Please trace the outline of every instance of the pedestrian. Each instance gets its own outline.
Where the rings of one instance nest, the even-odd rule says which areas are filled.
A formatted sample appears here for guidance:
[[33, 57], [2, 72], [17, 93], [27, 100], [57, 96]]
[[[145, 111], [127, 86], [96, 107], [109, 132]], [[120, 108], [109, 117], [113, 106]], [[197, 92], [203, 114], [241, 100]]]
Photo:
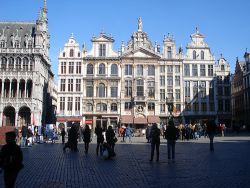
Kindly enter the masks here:
[[21, 138], [20, 145], [21, 147], [25, 147], [26, 145], [26, 141], [27, 143], [26, 139], [27, 141], [27, 133], [28, 131], [26, 126], [22, 126], [21, 133]]
[[73, 151], [76, 152], [78, 151], [77, 144], [78, 134], [77, 130], [75, 126], [73, 126], [69, 129], [68, 136], [68, 141], [69, 142], [65, 143], [65, 145], [63, 149], [64, 152], [67, 149], [65, 148], [69, 148]]
[[112, 130], [112, 126], [108, 126], [108, 128], [105, 135], [106, 135], [106, 139], [107, 143], [111, 148], [114, 152], [115, 142], [115, 133], [113, 129]]
[[126, 143], [128, 138], [129, 140], [130, 144], [132, 141], [131, 139], [133, 131], [132, 130], [130, 126], [128, 125], [125, 130], [126, 139]]
[[150, 161], [153, 161], [155, 148], [156, 148], [156, 161], [159, 161], [159, 154], [160, 138], [160, 129], [158, 128], [156, 123], [155, 122], [152, 126], [150, 133], [151, 145], [151, 157]]
[[168, 159], [170, 163], [171, 158], [173, 163], [175, 162], [175, 148], [176, 140], [178, 139], [179, 135], [179, 131], [174, 125], [174, 124], [173, 120], [169, 120], [168, 125], [165, 132], [165, 138], [167, 139], [168, 155]]
[[16, 179], [19, 172], [23, 167], [22, 160], [23, 162], [23, 156], [22, 152], [20, 148], [16, 143], [16, 133], [14, 132], [8, 132], [4, 135], [6, 135], [6, 145], [3, 146], [0, 152], [0, 166], [4, 171], [4, 177], [5, 187], [8, 188], [14, 188]]
[[103, 152], [102, 148], [104, 140], [104, 138], [103, 133], [102, 135], [103, 130], [99, 124], [98, 124], [96, 128], [95, 129], [95, 133], [97, 137], [97, 142], [96, 153], [97, 157], [100, 149], [100, 154], [102, 157], [102, 150]]
[[31, 128], [31, 126], [29, 126], [27, 133], [27, 145], [30, 147], [32, 147], [33, 141], [33, 134]]
[[146, 135], [147, 143], [150, 143], [150, 128], [151, 127], [147, 126], [146, 131]]
[[62, 143], [63, 145], [65, 142], [65, 138], [66, 132], [64, 126], [61, 131]]
[[211, 120], [207, 125], [207, 129], [206, 131], [210, 140], [210, 151], [213, 152], [214, 150], [214, 146], [213, 142], [216, 131], [216, 125], [214, 121], [215, 120]]
[[85, 146], [85, 152], [87, 155], [89, 147], [89, 145], [90, 141], [91, 143], [91, 133], [90, 129], [88, 125], [86, 125], [83, 133], [83, 137], [84, 141], [83, 139]]

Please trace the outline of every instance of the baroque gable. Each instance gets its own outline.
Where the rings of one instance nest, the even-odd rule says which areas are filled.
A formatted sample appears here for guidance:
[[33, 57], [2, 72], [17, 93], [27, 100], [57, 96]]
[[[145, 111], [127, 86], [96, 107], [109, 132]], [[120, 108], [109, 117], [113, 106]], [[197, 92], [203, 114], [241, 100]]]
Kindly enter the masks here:
[[127, 57], [130, 58], [148, 58], [159, 59], [162, 57], [158, 54], [154, 53], [154, 51], [146, 49], [142, 47], [139, 48], [134, 50], [132, 50], [127, 52], [123, 54], [122, 55], [123, 58]]

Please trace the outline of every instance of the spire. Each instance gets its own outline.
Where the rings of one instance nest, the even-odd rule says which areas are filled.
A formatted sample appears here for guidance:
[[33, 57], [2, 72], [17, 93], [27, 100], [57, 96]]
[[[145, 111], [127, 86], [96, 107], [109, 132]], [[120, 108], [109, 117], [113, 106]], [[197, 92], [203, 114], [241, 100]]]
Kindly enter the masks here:
[[47, 10], [47, 0], [44, 0], [44, 5], [43, 9], [46, 10]]
[[196, 32], [198, 35], [199, 31], [197, 25], [196, 28]]

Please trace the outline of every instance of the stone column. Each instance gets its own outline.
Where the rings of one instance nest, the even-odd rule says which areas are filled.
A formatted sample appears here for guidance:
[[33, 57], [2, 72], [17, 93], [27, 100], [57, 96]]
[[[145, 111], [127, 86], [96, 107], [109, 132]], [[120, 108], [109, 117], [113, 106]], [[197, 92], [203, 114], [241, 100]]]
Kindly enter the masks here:
[[1, 96], [3, 99], [4, 95], [4, 79], [2, 82], [2, 89]]
[[0, 112], [0, 127], [3, 127], [3, 112]]
[[24, 94], [24, 98], [27, 98], [27, 95], [26, 97], [27, 93], [26, 91], [27, 87], [27, 80], [25, 80], [25, 85]]
[[19, 98], [19, 80], [17, 80], [17, 89], [16, 98]]
[[17, 124], [19, 123], [18, 118], [18, 112], [16, 112], [15, 117], [15, 126], [17, 129], [19, 125]]

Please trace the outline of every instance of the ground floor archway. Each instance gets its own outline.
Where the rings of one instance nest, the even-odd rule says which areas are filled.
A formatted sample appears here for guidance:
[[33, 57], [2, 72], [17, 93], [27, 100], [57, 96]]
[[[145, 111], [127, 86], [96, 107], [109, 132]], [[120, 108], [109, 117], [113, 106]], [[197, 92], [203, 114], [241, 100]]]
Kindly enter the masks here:
[[19, 125], [20, 127], [25, 126], [27, 126], [31, 124], [31, 111], [29, 107], [25, 106], [24, 106], [20, 108], [18, 114], [19, 118], [18, 116]]
[[11, 106], [8, 106], [4, 108], [3, 115], [3, 126], [15, 126], [15, 108]]

